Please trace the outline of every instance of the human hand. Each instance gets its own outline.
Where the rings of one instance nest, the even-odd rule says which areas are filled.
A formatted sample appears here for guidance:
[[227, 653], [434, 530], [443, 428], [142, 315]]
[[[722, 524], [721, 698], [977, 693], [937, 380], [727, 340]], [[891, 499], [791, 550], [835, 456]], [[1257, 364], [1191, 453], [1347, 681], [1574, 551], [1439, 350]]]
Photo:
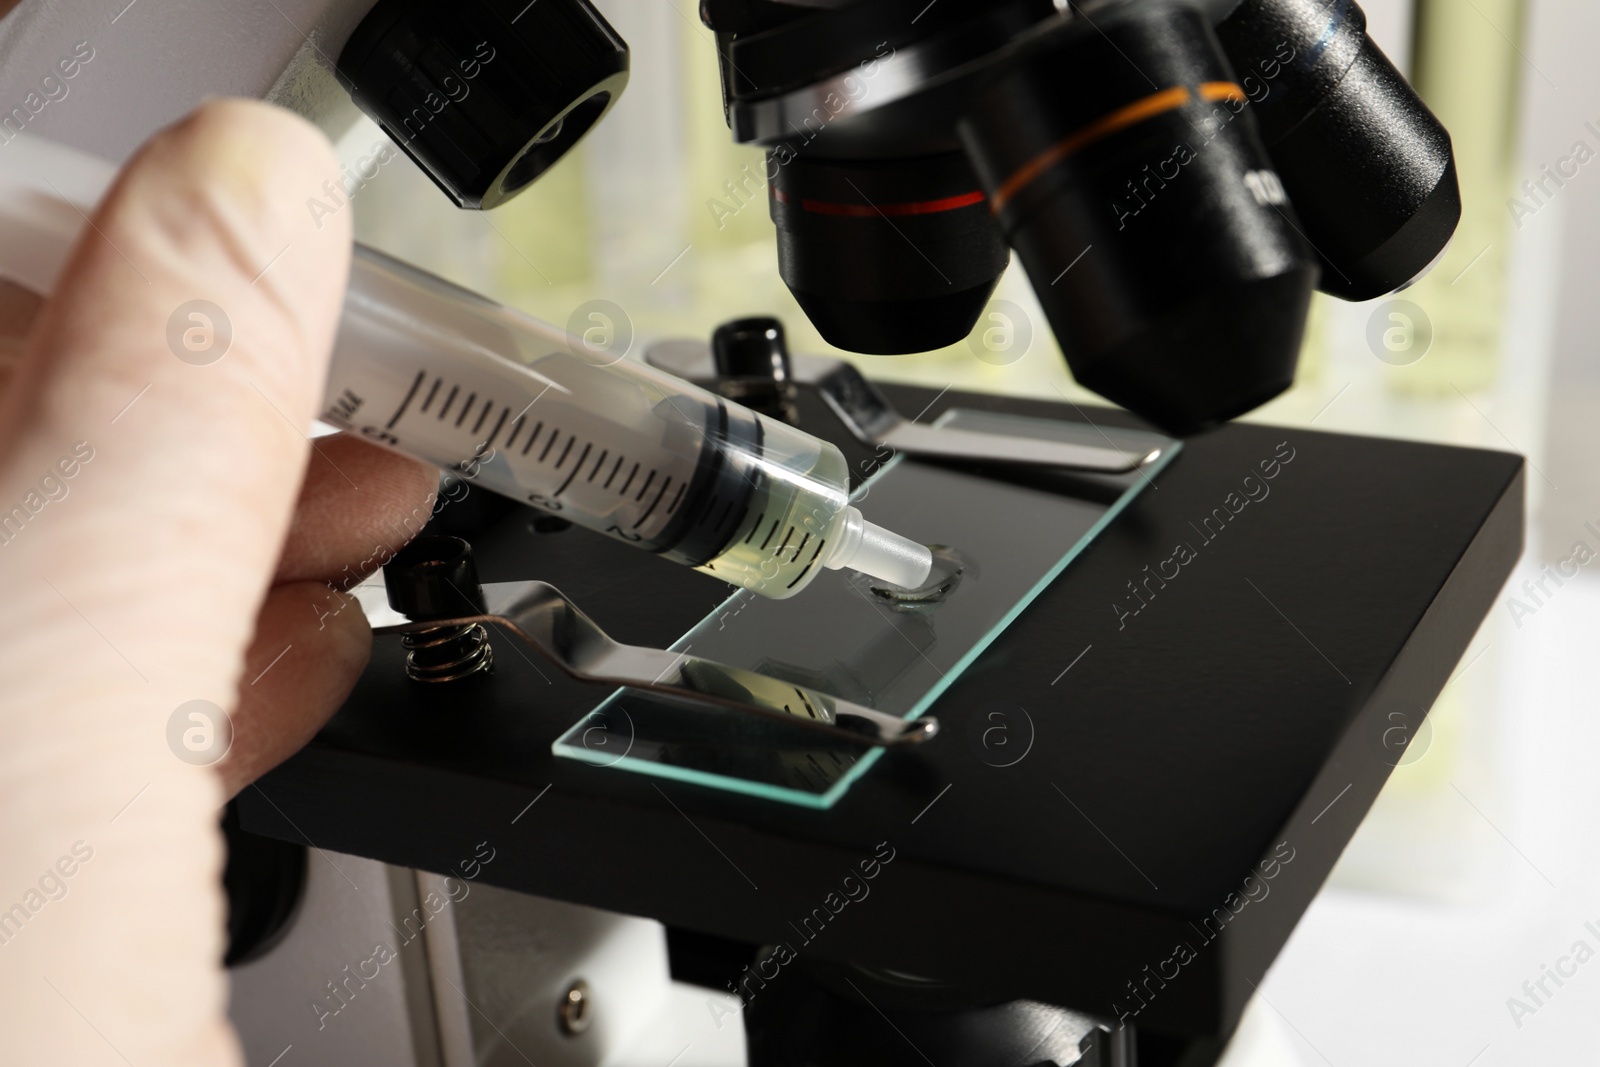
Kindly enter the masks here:
[[[305, 439], [318, 404], [350, 259], [348, 212], [314, 223], [303, 205], [339, 172], [325, 139], [301, 120], [259, 103], [212, 102], [151, 141], [126, 168], [86, 229], [51, 299], [41, 305], [11, 288], [0, 305], [0, 333], [27, 337], [0, 352], [0, 676], [0, 982], [7, 1063], [202, 1064], [238, 1062], [237, 1047], [225, 1020], [218, 808], [223, 800], [307, 741], [345, 698], [369, 655], [371, 636], [361, 611], [331, 587], [379, 550], [395, 551], [426, 516], [436, 472], [347, 438]], [[168, 742], [175, 710], [198, 699], [231, 711], [232, 747], [214, 767], [191, 765]], [[202, 366], [179, 358], [168, 336], [175, 309], [198, 298], [217, 305], [232, 327], [224, 356]]]

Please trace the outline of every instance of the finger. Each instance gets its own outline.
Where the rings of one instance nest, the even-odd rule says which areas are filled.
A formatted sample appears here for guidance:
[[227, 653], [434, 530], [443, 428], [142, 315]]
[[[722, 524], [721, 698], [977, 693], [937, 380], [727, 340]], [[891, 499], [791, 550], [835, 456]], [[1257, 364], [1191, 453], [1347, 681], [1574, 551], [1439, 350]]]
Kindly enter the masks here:
[[[338, 171], [326, 142], [308, 124], [263, 105], [220, 101], [206, 106], [143, 148], [96, 212], [33, 329], [11, 388], [0, 402], [0, 584], [8, 598], [0, 622], [0, 674], [9, 685], [0, 707], [0, 800], [29, 818], [0, 824], [0, 874], [6, 884], [26, 884], [75, 841], [94, 851], [90, 871], [73, 880], [71, 900], [40, 916], [0, 954], [0, 983], [8, 992], [7, 1062], [119, 1063], [82, 1023], [87, 1016], [131, 1063], [218, 1063], [227, 1055], [226, 984], [216, 964], [222, 953], [217, 775], [185, 765], [167, 742], [168, 718], [188, 699], [232, 703], [256, 617], [279, 554], [306, 461], [304, 432], [316, 407], [348, 263], [348, 212], [311, 224], [303, 203]], [[214, 363], [185, 360], [167, 335], [179, 307], [203, 298], [231, 322], [232, 343]], [[62, 969], [60, 961], [89, 959], [95, 966]]]
[[5, 279], [0, 279], [0, 396], [4, 392], [20, 359], [26, 337], [43, 302], [42, 298], [28, 289]]
[[240, 681], [238, 699], [232, 718], [232, 747], [217, 767], [230, 796], [303, 746], [343, 703], [370, 656], [371, 632], [356, 600], [340, 591], [360, 580], [402, 547], [429, 519], [438, 477], [436, 469], [341, 434], [316, 440], [275, 581], [262, 608]]
[[305, 744], [344, 701], [370, 656], [371, 634], [358, 603], [340, 590], [360, 580], [396, 552], [424, 525], [430, 515], [438, 477], [434, 468], [340, 434], [315, 441], [275, 580], [258, 617], [232, 717], [232, 748], [217, 766], [229, 797]]
[[301, 581], [273, 588], [263, 605], [241, 679], [238, 702], [231, 717], [232, 743], [225, 757], [216, 764], [229, 797], [307, 743], [345, 700], [368, 660], [373, 637], [355, 597], [333, 591], [322, 581]]
[[438, 469], [341, 434], [316, 440], [274, 581], [281, 583], [315, 578], [343, 589], [359, 582], [407, 543], [430, 519], [437, 494]]
[[[348, 222], [344, 214], [313, 222], [303, 208], [306, 196], [337, 170], [325, 141], [311, 127], [279, 110], [247, 102], [216, 102], [154, 139], [122, 174], [77, 245], [53, 297], [44, 307], [4, 407], [0, 436], [0, 507], [26, 499], [42, 477], [77, 447], [81, 468], [66, 487], [71, 496], [20, 520], [2, 551], [31, 577], [18, 592], [37, 620], [101, 631], [103, 656], [43, 652], [79, 682], [115, 686], [146, 679], [166, 700], [230, 695], [298, 493], [308, 447], [305, 431], [317, 406], [348, 263]], [[219, 359], [196, 362], [186, 336], [195, 321], [183, 310], [199, 299]]]

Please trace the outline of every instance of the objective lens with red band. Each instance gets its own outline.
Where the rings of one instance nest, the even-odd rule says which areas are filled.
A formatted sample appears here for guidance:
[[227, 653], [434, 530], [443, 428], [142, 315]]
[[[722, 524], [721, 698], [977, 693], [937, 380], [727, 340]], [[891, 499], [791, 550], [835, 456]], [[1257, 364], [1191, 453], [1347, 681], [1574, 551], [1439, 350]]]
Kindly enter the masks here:
[[849, 351], [878, 354], [918, 353], [960, 342], [970, 332], [1009, 261], [1009, 252], [971, 167], [961, 152], [892, 160], [824, 160], [783, 148], [772, 151], [769, 160], [772, 217], [777, 227], [780, 274], [813, 324], [829, 343]]
[[[981, 190], [974, 190], [964, 194], [932, 200], [903, 203], [872, 204], [868, 203], [837, 203], [804, 198], [800, 204], [802, 210], [816, 214], [860, 218], [880, 216], [889, 218], [940, 213], [981, 203], [987, 198]], [[786, 194], [774, 189], [773, 197], [786, 204], [790, 202]]]

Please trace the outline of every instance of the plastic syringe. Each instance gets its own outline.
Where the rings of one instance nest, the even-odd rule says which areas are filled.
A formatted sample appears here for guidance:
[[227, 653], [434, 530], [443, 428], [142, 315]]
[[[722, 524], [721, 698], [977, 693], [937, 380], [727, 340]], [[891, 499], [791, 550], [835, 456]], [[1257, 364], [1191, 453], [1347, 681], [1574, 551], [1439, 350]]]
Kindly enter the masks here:
[[[933, 561], [928, 548], [867, 521], [849, 501], [848, 465], [838, 447], [642, 364], [595, 352], [563, 331], [358, 244], [330, 366], [322, 419], [370, 442], [454, 472], [478, 485], [774, 599], [796, 594], [826, 569], [852, 568], [895, 586], [914, 588], [926, 582]], [[0, 172], [0, 273], [46, 295], [84, 220], [75, 208], [13, 177]]]
[[772, 598], [799, 592], [824, 569], [853, 568], [900, 587], [917, 587], [927, 579], [932, 559], [930, 549], [868, 522], [848, 500], [848, 464], [836, 446], [642, 364], [591, 351], [565, 333], [367, 248], [357, 246], [329, 376], [324, 420], [386, 447], [455, 471], [485, 487]]

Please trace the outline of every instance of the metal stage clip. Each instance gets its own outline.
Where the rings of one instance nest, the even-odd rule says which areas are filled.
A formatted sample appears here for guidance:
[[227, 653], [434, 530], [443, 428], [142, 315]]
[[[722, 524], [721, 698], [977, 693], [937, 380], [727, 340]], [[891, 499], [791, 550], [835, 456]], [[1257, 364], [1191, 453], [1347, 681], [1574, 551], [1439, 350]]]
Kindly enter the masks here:
[[[846, 429], [860, 442], [876, 447], [887, 447], [908, 455], [947, 460], [1048, 467], [1093, 473], [1122, 474], [1151, 465], [1161, 457], [1170, 442], [1150, 433], [1146, 444], [1120, 448], [1107, 438], [1101, 443], [1058, 441], [1026, 434], [966, 430], [948, 426], [923, 425], [898, 413], [889, 400], [854, 366], [842, 360], [797, 353], [785, 356], [792, 366], [792, 381], [814, 386]], [[648, 364], [684, 379], [702, 381], [718, 377], [710, 345], [696, 339], [667, 339], [648, 346], [643, 357]]]
[[940, 724], [930, 716], [908, 721], [810, 688], [684, 653], [616, 642], [556, 588], [542, 581], [489, 583], [482, 586], [482, 610], [416, 619], [392, 608], [383, 598], [382, 584], [365, 584], [355, 590], [375, 634], [404, 634], [443, 627], [493, 624], [504, 628], [577, 680], [629, 687], [777, 719], [871, 747], [925, 742], [936, 735]]

